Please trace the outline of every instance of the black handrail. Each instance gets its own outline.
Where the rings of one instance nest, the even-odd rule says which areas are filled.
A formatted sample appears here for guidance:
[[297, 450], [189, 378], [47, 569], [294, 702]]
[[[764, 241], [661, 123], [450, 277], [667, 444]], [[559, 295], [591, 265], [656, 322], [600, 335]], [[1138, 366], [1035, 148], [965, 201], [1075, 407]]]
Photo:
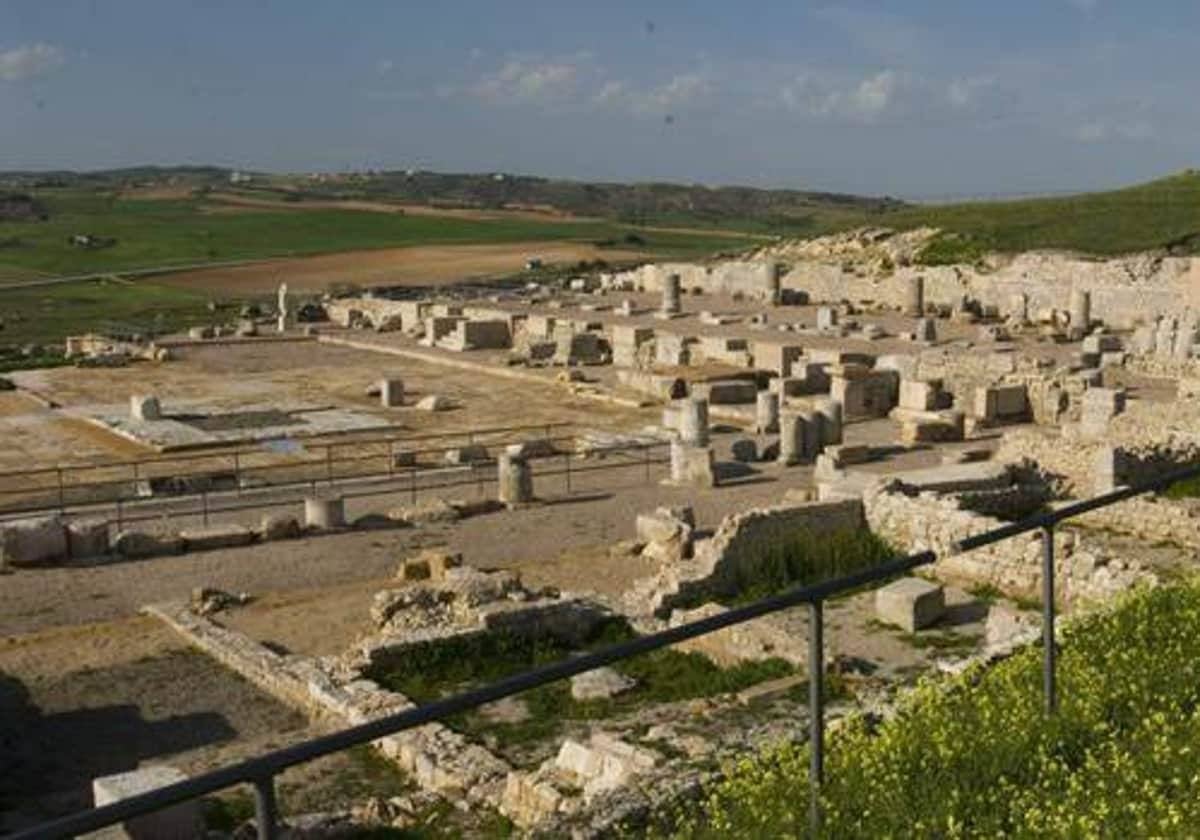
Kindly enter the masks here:
[[[463, 693], [278, 750], [101, 807], [60, 818], [11, 836], [16, 840], [67, 837], [96, 830], [241, 783], [255, 785], [259, 837], [275, 836], [274, 776], [289, 767], [463, 712], [537, 687], [802, 604], [811, 604], [814, 622], [822, 621], [821, 605], [827, 599], [935, 562], [939, 555], [929, 550], [896, 558], [837, 579], [795, 589], [692, 622], [527, 671]], [[1200, 466], [1191, 466], [958, 541], [953, 553], [966, 552], [1026, 533], [1039, 530], [1044, 538], [1043, 593], [1044, 687], [1047, 714], [1055, 710], [1054, 664], [1053, 527], [1061, 521], [1200, 475]], [[818, 792], [822, 773], [823, 733], [823, 697], [819, 689], [810, 691], [812, 815], [814, 830], [819, 828]], [[810, 674], [824, 673], [820, 626], [810, 629]]]

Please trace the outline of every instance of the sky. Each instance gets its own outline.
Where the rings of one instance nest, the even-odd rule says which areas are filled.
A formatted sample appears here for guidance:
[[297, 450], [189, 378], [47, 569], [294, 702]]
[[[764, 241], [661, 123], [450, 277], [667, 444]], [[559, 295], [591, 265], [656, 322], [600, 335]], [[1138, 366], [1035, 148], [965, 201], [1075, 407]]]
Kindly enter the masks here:
[[0, 0], [0, 170], [203, 164], [268, 171], [323, 171], [374, 168], [509, 172], [591, 180], [654, 180], [812, 189], [914, 198], [1007, 195], [1102, 188], [1141, 181], [1200, 164], [1200, 3], [1190, 0], [849, 0], [842, 2], [488, 0]]

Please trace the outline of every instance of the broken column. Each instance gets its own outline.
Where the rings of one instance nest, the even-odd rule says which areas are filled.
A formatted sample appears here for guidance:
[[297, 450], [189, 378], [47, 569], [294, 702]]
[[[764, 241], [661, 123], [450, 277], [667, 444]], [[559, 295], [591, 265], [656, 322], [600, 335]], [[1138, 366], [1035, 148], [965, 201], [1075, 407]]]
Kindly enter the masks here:
[[693, 446], [679, 440], [672, 440], [670, 448], [670, 484], [681, 486], [712, 487], [716, 485], [712, 448], [708, 446]]
[[812, 451], [808, 441], [819, 436], [819, 424], [810, 425], [801, 414], [793, 412], [783, 412], [780, 417], [780, 438], [778, 463], [786, 467], [808, 459], [808, 453]]
[[768, 260], [764, 268], [764, 299], [771, 305], [779, 305], [781, 298], [781, 284], [782, 266], [777, 261]]
[[1010, 296], [1009, 303], [1009, 317], [1011, 321], [1018, 325], [1024, 325], [1029, 323], [1028, 298], [1027, 294], [1023, 292], [1019, 292]]
[[157, 397], [149, 395], [130, 395], [130, 413], [133, 420], [138, 421], [156, 421], [161, 419], [161, 408]]
[[761, 434], [775, 432], [779, 427], [780, 402], [779, 395], [770, 391], [759, 391], [756, 396], [756, 431]]
[[924, 313], [924, 278], [921, 274], [905, 278], [904, 314], [910, 317], [921, 317]]
[[816, 406], [816, 410], [820, 417], [820, 447], [841, 444], [843, 440], [843, 407], [841, 402], [831, 399], [826, 399], [818, 402]]
[[403, 405], [404, 397], [404, 384], [402, 380], [386, 378], [380, 381], [380, 396], [382, 407], [397, 407]]
[[510, 507], [530, 503], [533, 499], [533, 484], [531, 467], [528, 460], [523, 456], [506, 451], [500, 454], [498, 460], [498, 500]]
[[344, 499], [339, 496], [330, 497], [318, 496], [310, 496], [305, 499], [305, 521], [306, 527], [320, 529], [331, 529], [345, 526], [345, 516]]
[[818, 330], [831, 330], [837, 327], [838, 321], [838, 314], [835, 308], [827, 306], [818, 307], [816, 325]]
[[1091, 300], [1089, 290], [1073, 289], [1070, 296], [1069, 317], [1070, 330], [1072, 335], [1082, 338], [1088, 330], [1091, 322], [1090, 308]]
[[821, 414], [814, 410], [808, 409], [798, 412], [799, 421], [804, 427], [803, 444], [800, 455], [801, 459], [806, 462], [814, 461], [820, 453], [821, 445]]
[[669, 273], [663, 278], [661, 307], [658, 314], [667, 318], [678, 314], [682, 311], [681, 300], [681, 282], [680, 275], [676, 273]]
[[930, 318], [921, 318], [917, 321], [914, 333], [914, 337], [916, 341], [931, 343], [936, 341], [936, 324], [934, 319]]
[[690, 397], [679, 401], [680, 412], [679, 425], [680, 438], [683, 443], [690, 446], [707, 446], [709, 442], [708, 401], [702, 398]]

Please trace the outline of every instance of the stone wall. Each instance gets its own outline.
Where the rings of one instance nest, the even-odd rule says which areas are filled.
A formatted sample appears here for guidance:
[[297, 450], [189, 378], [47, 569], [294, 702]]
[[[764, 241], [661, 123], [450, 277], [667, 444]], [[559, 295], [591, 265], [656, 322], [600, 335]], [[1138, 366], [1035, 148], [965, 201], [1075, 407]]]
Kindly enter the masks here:
[[[875, 533], [909, 552], [932, 550], [939, 556], [932, 569], [938, 578], [967, 587], [985, 585], [994, 587], [1011, 598], [1039, 598], [1041, 590], [1042, 543], [1037, 533], [1022, 535], [962, 554], [956, 548], [961, 539], [1003, 526], [1003, 521], [964, 509], [957, 498], [929, 493], [908, 496], [885, 485], [869, 488], [862, 499], [867, 522]], [[1154, 583], [1155, 577], [1136, 562], [1114, 557], [1075, 533], [1059, 528], [1055, 534], [1056, 577], [1059, 596], [1067, 607], [1106, 602], [1114, 595], [1140, 583]]]
[[664, 567], [655, 575], [637, 581], [626, 595], [627, 606], [634, 615], [654, 614], [666, 618], [674, 608], [687, 608], [715, 598], [737, 595], [736, 585], [739, 578], [752, 577], [754, 565], [773, 549], [786, 544], [800, 533], [829, 534], [863, 527], [862, 505], [857, 499], [805, 503], [750, 510], [726, 517], [712, 538], [695, 543], [693, 557]]

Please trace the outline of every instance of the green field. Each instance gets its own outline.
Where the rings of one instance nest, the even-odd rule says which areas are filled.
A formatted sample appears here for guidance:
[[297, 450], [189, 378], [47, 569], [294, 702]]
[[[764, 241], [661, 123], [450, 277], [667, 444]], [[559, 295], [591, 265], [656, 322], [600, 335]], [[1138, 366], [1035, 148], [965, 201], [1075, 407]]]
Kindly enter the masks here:
[[[1200, 583], [1140, 592], [1112, 611], [1087, 618], [1067, 627], [1058, 669], [1060, 708], [1053, 718], [1043, 715], [1040, 647], [1034, 646], [990, 668], [977, 667], [952, 680], [932, 680], [904, 699], [896, 716], [876, 726], [856, 716], [830, 736], [822, 801], [826, 838], [1194, 837], [1200, 819]], [[807, 748], [787, 744], [729, 767], [725, 779], [710, 789], [702, 807], [677, 816], [672, 832], [684, 837], [802, 837], [807, 836]]]
[[[628, 247], [623, 240], [630, 230], [620, 225], [601, 222], [560, 222], [522, 219], [478, 220], [333, 209], [236, 209], [201, 199], [169, 200], [117, 198], [114, 194], [50, 189], [36, 194], [52, 214], [49, 222], [0, 222], [0, 281], [45, 276], [65, 276], [176, 265], [434, 244], [500, 243], [545, 240], [612, 243], [613, 247]], [[748, 245], [745, 239], [714, 234], [645, 233], [645, 250], [665, 256], [691, 255]], [[96, 249], [79, 248], [67, 242], [76, 233], [116, 239], [114, 246]]]

